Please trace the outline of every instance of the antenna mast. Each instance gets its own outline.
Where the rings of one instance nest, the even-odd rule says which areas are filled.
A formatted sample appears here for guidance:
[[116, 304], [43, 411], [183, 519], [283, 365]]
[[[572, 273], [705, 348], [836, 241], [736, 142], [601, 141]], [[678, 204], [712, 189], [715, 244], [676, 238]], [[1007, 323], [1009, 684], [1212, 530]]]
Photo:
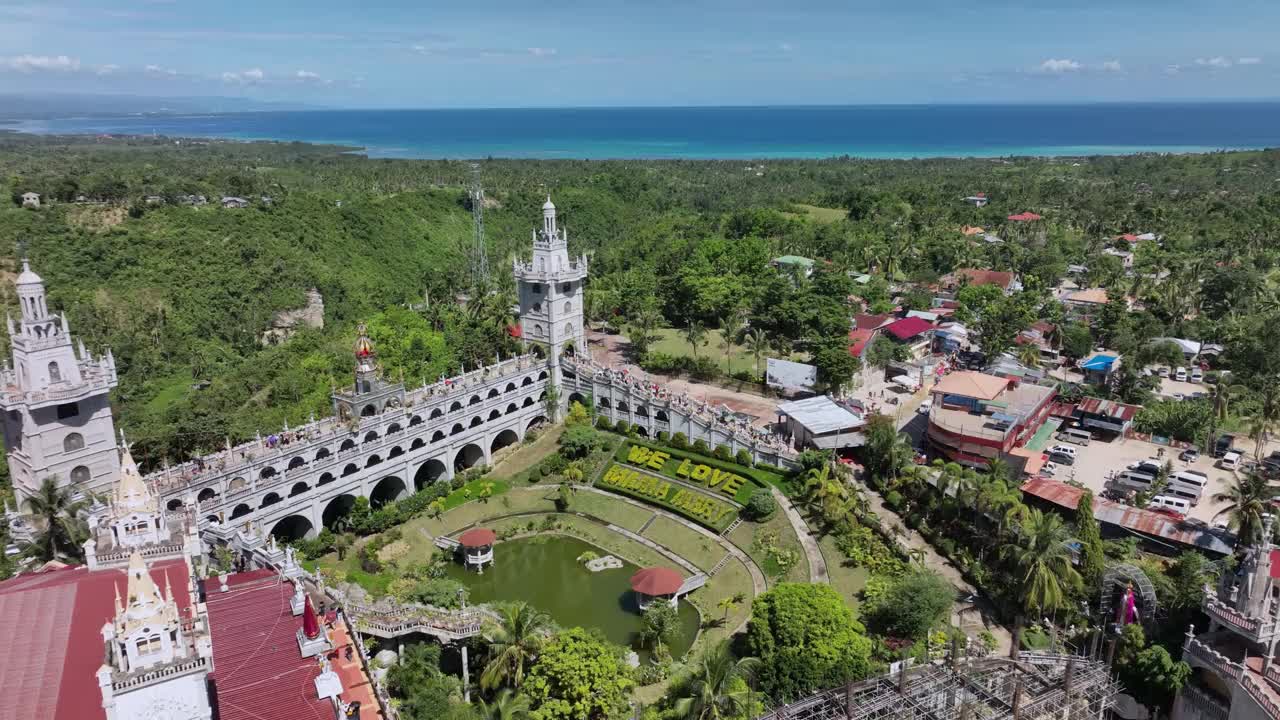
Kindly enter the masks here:
[[472, 177], [472, 183], [469, 192], [473, 216], [474, 235], [473, 262], [473, 272], [476, 284], [483, 287], [488, 287], [489, 274], [484, 238], [484, 225], [483, 218], [484, 192], [480, 178], [480, 167], [478, 163], [471, 163]]

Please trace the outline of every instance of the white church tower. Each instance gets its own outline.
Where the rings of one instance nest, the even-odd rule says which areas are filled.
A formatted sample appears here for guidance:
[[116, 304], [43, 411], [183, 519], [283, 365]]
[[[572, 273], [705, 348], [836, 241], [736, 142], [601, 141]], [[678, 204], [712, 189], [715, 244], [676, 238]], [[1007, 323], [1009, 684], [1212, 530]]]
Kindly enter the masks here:
[[19, 506], [49, 477], [55, 478], [59, 486], [98, 491], [111, 486], [120, 468], [108, 394], [118, 384], [114, 359], [109, 350], [104, 357], [92, 357], [81, 342], [74, 348], [65, 315], [50, 314], [43, 279], [31, 270], [26, 259], [14, 283], [21, 308], [21, 322], [16, 328], [11, 316], [6, 322], [12, 348], [12, 365], [0, 370], [0, 408], [4, 411], [4, 436], [10, 472]]
[[[157, 720], [206, 720], [212, 717], [207, 679], [212, 667], [212, 645], [205, 618], [200, 615], [184, 620], [176, 602], [169, 574], [166, 570], [164, 593], [160, 591], [141, 555], [135, 550], [131, 557], [127, 572], [126, 598], [122, 603], [117, 585], [114, 619], [103, 626], [102, 633], [106, 648], [106, 661], [97, 672], [103, 707], [107, 720], [146, 718]], [[189, 583], [189, 577], [180, 577], [178, 582]]]
[[518, 285], [521, 335], [526, 344], [542, 351], [548, 359], [555, 383], [559, 387], [559, 358], [568, 348], [586, 353], [584, 323], [583, 288], [588, 272], [588, 263], [585, 256], [571, 259], [568, 252], [566, 231], [557, 225], [556, 208], [549, 196], [543, 206], [543, 228], [533, 233], [533, 254], [530, 262], [514, 261], [514, 274]]

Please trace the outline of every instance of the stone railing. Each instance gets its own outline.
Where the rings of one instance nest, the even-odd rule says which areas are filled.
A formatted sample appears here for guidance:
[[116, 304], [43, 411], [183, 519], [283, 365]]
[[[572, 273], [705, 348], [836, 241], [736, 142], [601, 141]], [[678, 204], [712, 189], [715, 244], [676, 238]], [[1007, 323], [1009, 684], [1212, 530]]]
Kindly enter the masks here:
[[163, 545], [150, 545], [108, 553], [94, 554], [90, 564], [92, 568], [110, 567], [120, 565], [127, 565], [133, 552], [137, 552], [146, 560], [180, 556], [184, 553], [185, 545], [181, 543], [167, 543]]
[[116, 380], [113, 373], [107, 377], [99, 378], [87, 378], [81, 382], [64, 389], [51, 389], [43, 391], [34, 390], [25, 392], [17, 389], [8, 389], [0, 392], [0, 399], [7, 403], [16, 403], [23, 402], [36, 403], [74, 398], [92, 391], [110, 389], [115, 385]]
[[1196, 639], [1189, 638], [1184, 645], [1184, 653], [1188, 658], [1197, 660], [1211, 668], [1227, 681], [1238, 683], [1246, 672], [1244, 666], [1231, 660], [1208, 645]]
[[1242, 678], [1242, 683], [1248, 693], [1264, 710], [1271, 719], [1280, 719], [1280, 702], [1277, 701], [1275, 691], [1267, 687], [1251, 673], [1245, 672]]
[[1198, 687], [1188, 684], [1181, 689], [1181, 701], [1193, 709], [1204, 720], [1228, 720], [1229, 714], [1229, 706]]
[[112, 690], [117, 693], [122, 691], [135, 689], [179, 676], [201, 671], [212, 672], [213, 668], [212, 657], [197, 656], [196, 657], [165, 664], [140, 673], [112, 673]]
[[1251, 638], [1256, 640], [1273, 634], [1275, 630], [1275, 620], [1269, 620], [1265, 622], [1258, 618], [1247, 616], [1211, 595], [1206, 598], [1204, 605], [1205, 612], [1214, 620], [1247, 634]]
[[1280, 689], [1280, 665], [1273, 661], [1266, 669], [1264, 673], [1264, 678]]

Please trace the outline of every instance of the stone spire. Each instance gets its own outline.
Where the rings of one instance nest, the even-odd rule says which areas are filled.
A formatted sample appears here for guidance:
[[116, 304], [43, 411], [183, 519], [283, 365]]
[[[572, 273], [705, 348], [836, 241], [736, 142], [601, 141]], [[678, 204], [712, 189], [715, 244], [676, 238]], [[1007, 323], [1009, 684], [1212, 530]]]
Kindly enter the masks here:
[[146, 485], [131, 454], [130, 447], [126, 444], [122, 448], [120, 478], [115, 489], [113, 501], [117, 513], [158, 513], [157, 500]]

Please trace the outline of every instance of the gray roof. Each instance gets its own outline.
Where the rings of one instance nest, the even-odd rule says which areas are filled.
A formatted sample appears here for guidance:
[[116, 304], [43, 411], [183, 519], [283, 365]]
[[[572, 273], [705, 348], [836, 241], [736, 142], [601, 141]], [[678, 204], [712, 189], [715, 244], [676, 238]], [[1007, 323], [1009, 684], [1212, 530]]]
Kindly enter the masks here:
[[819, 396], [785, 403], [777, 405], [778, 412], [791, 418], [815, 435], [839, 431], [846, 431], [861, 427], [865, 422], [862, 416], [836, 403], [829, 396]]

